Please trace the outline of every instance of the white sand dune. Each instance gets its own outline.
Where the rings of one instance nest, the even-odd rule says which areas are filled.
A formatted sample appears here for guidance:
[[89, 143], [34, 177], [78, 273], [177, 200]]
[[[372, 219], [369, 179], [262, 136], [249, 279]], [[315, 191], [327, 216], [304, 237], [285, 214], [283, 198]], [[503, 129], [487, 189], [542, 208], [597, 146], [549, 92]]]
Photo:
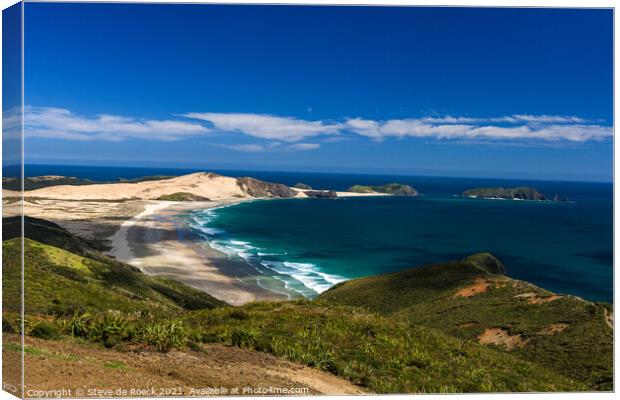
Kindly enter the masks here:
[[25, 192], [25, 197], [34, 197], [60, 199], [87, 200], [154, 200], [162, 196], [182, 192], [188, 193], [214, 200], [230, 198], [246, 198], [251, 197], [241, 189], [236, 178], [221, 176], [216, 174], [199, 172], [168, 179], [130, 183], [114, 183], [83, 185], [79, 186], [69, 185], [52, 186]]

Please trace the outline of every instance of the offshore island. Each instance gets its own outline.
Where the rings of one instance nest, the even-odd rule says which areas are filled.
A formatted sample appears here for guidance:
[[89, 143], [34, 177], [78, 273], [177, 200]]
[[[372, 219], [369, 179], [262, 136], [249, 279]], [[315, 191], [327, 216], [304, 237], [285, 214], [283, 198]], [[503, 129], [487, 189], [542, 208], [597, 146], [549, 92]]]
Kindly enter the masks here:
[[[551, 199], [544, 195], [534, 188], [522, 186], [523, 187], [507, 188], [498, 187], [490, 188], [478, 188], [467, 190], [462, 193], [463, 197], [491, 199], [530, 200], [531, 201], [546, 201]], [[556, 193], [552, 200], [554, 201], [568, 201], [568, 199], [560, 197]]]
[[[210, 173], [198, 173], [176, 177], [152, 177], [108, 184], [57, 176], [26, 178], [23, 199], [16, 181], [3, 181], [3, 206], [16, 216], [4, 218], [4, 306], [3, 321], [5, 362], [19, 356], [19, 307], [21, 238], [19, 210], [23, 200], [26, 294], [26, 356], [30, 371], [25, 380], [29, 387], [46, 390], [86, 369], [74, 386], [82, 387], [150, 380], [181, 388], [182, 394], [191, 395], [191, 387], [224, 385], [243, 372], [245, 385], [306, 386], [308, 394], [545, 391], [612, 390], [613, 306], [608, 303], [587, 301], [575, 296], [553, 293], [524, 281], [513, 279], [501, 260], [488, 253], [476, 253], [464, 258], [341, 282], [313, 299], [287, 297], [281, 282], [274, 281], [269, 288], [257, 284], [257, 271], [197, 242], [177, 215], [189, 210], [214, 208], [259, 199], [343, 198], [365, 196], [417, 196], [417, 190], [405, 184], [355, 185], [345, 191], [313, 188], [302, 183], [290, 187], [249, 177], [236, 178]], [[467, 191], [464, 196], [482, 197], [543, 199], [538, 191], [519, 188]], [[38, 380], [37, 370], [58, 370], [56, 376]]]

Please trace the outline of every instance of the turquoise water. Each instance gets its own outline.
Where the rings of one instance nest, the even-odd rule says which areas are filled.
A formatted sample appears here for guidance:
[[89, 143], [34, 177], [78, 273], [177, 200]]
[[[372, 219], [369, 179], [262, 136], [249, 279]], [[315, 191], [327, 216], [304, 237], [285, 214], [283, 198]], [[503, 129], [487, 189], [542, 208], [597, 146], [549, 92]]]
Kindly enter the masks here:
[[[187, 217], [194, 231], [214, 247], [228, 253], [230, 257], [250, 264], [258, 271], [286, 282], [290, 291], [311, 297], [342, 280], [455, 259], [480, 251], [491, 251], [506, 265], [510, 276], [529, 281], [552, 291], [577, 295], [590, 300], [613, 301], [613, 188], [611, 183], [528, 181], [492, 179], [287, 172], [215, 170], [227, 176], [248, 176], [289, 185], [302, 182], [317, 188], [344, 189], [354, 184], [380, 185], [389, 182], [400, 182], [412, 185], [421, 193], [422, 197], [356, 198], [332, 200], [304, 199], [257, 201], [214, 210], [199, 211]], [[119, 178], [129, 179], [149, 175], [178, 175], [197, 171], [189, 169], [38, 165], [26, 165], [27, 176], [50, 175], [68, 175], [100, 181], [113, 181]], [[552, 198], [554, 194], [571, 199], [572, 203], [554, 203], [500, 200], [465, 199], [453, 196], [471, 187], [512, 186], [533, 186]]]
[[343, 198], [335, 200], [301, 199], [255, 201], [213, 210], [195, 212], [190, 217], [191, 224], [212, 246], [252, 265], [261, 273], [273, 276], [285, 282], [290, 290], [312, 297], [343, 280], [461, 258], [475, 252], [486, 251], [493, 253], [507, 266], [509, 276], [528, 281], [552, 291], [577, 295], [590, 300], [612, 301], [613, 285], [612, 208], [611, 191], [587, 184], [581, 193], [573, 187], [559, 194], [570, 193], [573, 202], [563, 203], [501, 200], [465, 199], [446, 193], [427, 194], [420, 197], [387, 197]]

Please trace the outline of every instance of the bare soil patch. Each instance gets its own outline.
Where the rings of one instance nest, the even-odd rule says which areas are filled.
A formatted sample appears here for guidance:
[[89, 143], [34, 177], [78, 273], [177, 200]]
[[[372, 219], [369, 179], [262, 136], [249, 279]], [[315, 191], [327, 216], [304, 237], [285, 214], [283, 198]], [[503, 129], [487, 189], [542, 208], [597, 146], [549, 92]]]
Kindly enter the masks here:
[[522, 347], [527, 343], [522, 339], [521, 335], [510, 335], [506, 330], [499, 328], [487, 328], [482, 334], [478, 336], [479, 342], [484, 345], [495, 345], [504, 347], [509, 351], [514, 349], [518, 347]]
[[490, 285], [488, 281], [482, 278], [476, 278], [473, 284], [460, 290], [455, 293], [453, 297], [470, 297], [487, 291]]

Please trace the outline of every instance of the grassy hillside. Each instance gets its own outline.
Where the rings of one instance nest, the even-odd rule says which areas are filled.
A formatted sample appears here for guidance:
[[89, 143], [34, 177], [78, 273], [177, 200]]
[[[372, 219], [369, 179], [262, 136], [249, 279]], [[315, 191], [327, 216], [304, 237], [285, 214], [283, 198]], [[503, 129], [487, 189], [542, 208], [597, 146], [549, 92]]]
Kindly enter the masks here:
[[495, 391], [552, 391], [583, 390], [588, 386], [528, 361], [516, 358], [508, 353], [449, 336], [436, 329], [412, 325], [374, 314], [355, 307], [331, 305], [308, 301], [279, 303], [257, 303], [235, 308], [221, 308], [188, 313], [185, 318], [189, 326], [201, 333], [200, 340], [208, 342], [217, 341], [268, 352], [281, 357], [331, 372], [378, 393], [490, 392]]
[[[37, 218], [25, 216], [23, 222], [23, 227], [26, 237], [44, 244], [49, 244], [76, 254], [87, 256], [98, 254], [95, 250], [95, 245], [80, 238], [70, 233], [60, 226], [52, 222]], [[7, 240], [20, 237], [22, 233], [22, 220], [20, 216], [3, 218], [2, 231], [2, 239]]]
[[[173, 314], [182, 309], [208, 308], [225, 304], [204, 293], [168, 279], [147, 276], [135, 268], [103, 256], [95, 257], [84, 257], [53, 246], [45, 245], [29, 239], [25, 239], [25, 301], [26, 313], [32, 315], [66, 314], [114, 310], [128, 313], [148, 310]], [[20, 257], [21, 242], [19, 237], [3, 242], [3, 267], [4, 283], [12, 283], [3, 287], [3, 294], [6, 311], [18, 312], [11, 300], [19, 297]]]
[[319, 296], [317, 301], [321, 303], [357, 306], [407, 324], [434, 328], [461, 340], [474, 341], [487, 341], [519, 358], [532, 361], [570, 377], [586, 382], [594, 388], [607, 390], [611, 389], [613, 381], [612, 367], [613, 331], [605, 319], [612, 308], [609, 304], [587, 302], [572, 296], [556, 295], [528, 283], [511, 279], [501, 274], [503, 268], [495, 258], [487, 254], [481, 254], [464, 260], [412, 269], [395, 273], [344, 282]]
[[[611, 330], [604, 320], [610, 305], [588, 303], [568, 296], [556, 298], [546, 291], [502, 275], [505, 267], [489, 254], [479, 254], [464, 260], [346, 282], [326, 292], [317, 299], [288, 302], [252, 303], [239, 307], [230, 307], [206, 294], [171, 280], [151, 277], [130, 266], [105, 257], [68, 232], [40, 221], [28, 222], [37, 226], [39, 238], [47, 243], [25, 239], [26, 309], [25, 334], [41, 339], [66, 341], [77, 345], [89, 341], [124, 352], [140, 346], [165, 352], [170, 349], [202, 351], [212, 343], [221, 343], [270, 354], [337, 375], [369, 390], [381, 393], [524, 391], [573, 391], [611, 388]], [[17, 317], [18, 309], [9, 302], [19, 295], [20, 238], [3, 241], [3, 300], [4, 304], [3, 331], [14, 332], [18, 329]], [[499, 329], [497, 346], [480, 344], [480, 337], [489, 329]], [[61, 233], [62, 240], [46, 237], [42, 232]], [[84, 254], [75, 254], [66, 249], [74, 249]], [[492, 343], [497, 337], [488, 335]]]

